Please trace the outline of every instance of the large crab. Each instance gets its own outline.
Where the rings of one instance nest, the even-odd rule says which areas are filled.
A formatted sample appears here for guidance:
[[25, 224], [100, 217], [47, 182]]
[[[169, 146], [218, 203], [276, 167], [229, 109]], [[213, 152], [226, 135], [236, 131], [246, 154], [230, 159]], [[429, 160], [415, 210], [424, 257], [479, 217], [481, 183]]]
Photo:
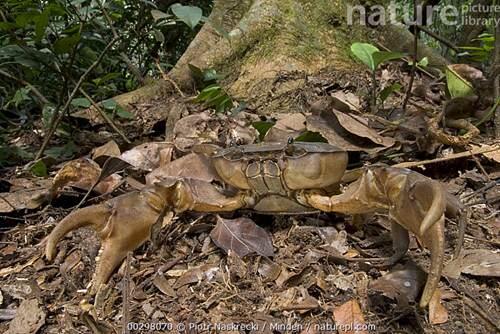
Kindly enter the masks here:
[[79, 227], [90, 226], [96, 230], [102, 242], [96, 269], [91, 288], [94, 293], [107, 281], [129, 252], [134, 250], [150, 238], [153, 225], [168, 210], [178, 213], [187, 211], [210, 212], [226, 212], [241, 209], [252, 209], [260, 213], [277, 214], [297, 214], [321, 211], [354, 214], [368, 213], [382, 210], [387, 212], [392, 221], [392, 229], [394, 256], [382, 259], [388, 264], [395, 263], [404, 256], [408, 249], [410, 231], [416, 235], [430, 251], [431, 261], [428, 278], [420, 302], [421, 307], [427, 306], [439, 282], [443, 265], [444, 251], [444, 223], [448, 196], [440, 183], [411, 170], [378, 165], [365, 168], [360, 178], [348, 186], [342, 194], [335, 194], [345, 172], [348, 158], [346, 152], [327, 143], [290, 143], [269, 143], [238, 146], [218, 150], [208, 158], [222, 183], [214, 183], [194, 177], [167, 178], [146, 187], [142, 190], [125, 194], [102, 203], [77, 210], [62, 220], [50, 234], [46, 247], [46, 255], [49, 260], [55, 258], [57, 242], [69, 232]]

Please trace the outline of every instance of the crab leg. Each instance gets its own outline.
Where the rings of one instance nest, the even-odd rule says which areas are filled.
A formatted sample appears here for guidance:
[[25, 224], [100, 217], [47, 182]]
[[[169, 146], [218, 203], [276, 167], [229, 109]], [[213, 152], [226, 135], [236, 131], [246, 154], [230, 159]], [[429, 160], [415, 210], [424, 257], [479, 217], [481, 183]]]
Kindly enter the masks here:
[[304, 191], [299, 196], [299, 201], [304, 201], [309, 205], [323, 211], [351, 214], [367, 213], [381, 210], [388, 211], [390, 218], [400, 226], [393, 225], [393, 233], [395, 254], [387, 260], [391, 262], [399, 260], [406, 252], [408, 248], [408, 231], [414, 232], [431, 252], [431, 263], [427, 282], [420, 303], [421, 308], [427, 306], [439, 282], [443, 265], [444, 253], [444, 215], [446, 208], [446, 195], [444, 190], [438, 182], [410, 170], [381, 166], [374, 166], [366, 169], [360, 179], [348, 186], [345, 192], [341, 195], [327, 196], [313, 192]]
[[189, 210], [208, 212], [232, 211], [245, 206], [248, 200], [245, 194], [237, 194], [233, 196], [226, 196], [211, 184], [203, 181], [191, 179], [171, 179], [145, 188], [141, 191], [124, 194], [106, 202], [77, 210], [66, 217], [56, 226], [49, 236], [46, 246], [46, 258], [52, 262], [56, 254], [57, 243], [70, 231], [87, 226], [94, 229], [101, 240], [101, 248], [96, 259], [96, 269], [89, 292], [93, 295], [107, 282], [112, 274], [130, 251], [134, 250], [150, 238], [153, 225], [158, 221], [167, 210], [178, 212]]

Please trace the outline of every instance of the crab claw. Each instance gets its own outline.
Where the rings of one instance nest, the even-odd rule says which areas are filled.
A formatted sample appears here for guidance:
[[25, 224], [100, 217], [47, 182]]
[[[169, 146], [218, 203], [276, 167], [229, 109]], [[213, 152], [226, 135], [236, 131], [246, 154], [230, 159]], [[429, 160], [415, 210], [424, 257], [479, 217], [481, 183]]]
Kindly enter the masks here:
[[[431, 252], [431, 263], [427, 282], [420, 303], [420, 308], [427, 306], [439, 282], [443, 266], [444, 252], [444, 223], [447, 200], [445, 191], [439, 183], [416, 172], [406, 169], [383, 166], [373, 166], [367, 168], [360, 178], [349, 186], [343, 194], [334, 196], [325, 196], [321, 194], [306, 192], [300, 195], [308, 204], [323, 211], [337, 212], [349, 214], [358, 214], [379, 211], [388, 211], [390, 218], [405, 229], [414, 233]], [[401, 257], [405, 254], [408, 246], [407, 233], [397, 232], [392, 235], [397, 237], [393, 242]]]
[[57, 225], [48, 237], [45, 253], [48, 260], [53, 260], [55, 256], [57, 243], [70, 231], [87, 226], [93, 228], [97, 233], [102, 242], [98, 257], [96, 259], [96, 269], [91, 286], [90, 294], [95, 294], [108, 280], [110, 276], [127, 255], [128, 252], [133, 250], [149, 239], [152, 227], [160, 216], [165, 205], [163, 200], [156, 192], [147, 191], [135, 192], [122, 195], [106, 202], [77, 210], [66, 217]]
[[96, 263], [96, 270], [91, 286], [90, 294], [96, 294], [102, 285], [106, 283], [112, 274], [129, 252], [134, 250], [150, 238], [152, 227], [167, 210], [181, 212], [189, 210], [207, 212], [232, 211], [247, 205], [252, 199], [243, 193], [232, 196], [227, 196], [219, 192], [217, 188], [209, 182], [196, 179], [168, 178], [151, 186], [146, 187], [142, 191], [125, 194], [100, 204], [80, 209], [72, 213], [62, 220], [49, 235], [46, 247], [46, 258], [51, 261], [55, 258], [57, 242], [71, 231], [86, 226], [93, 228], [101, 240], [101, 247]]

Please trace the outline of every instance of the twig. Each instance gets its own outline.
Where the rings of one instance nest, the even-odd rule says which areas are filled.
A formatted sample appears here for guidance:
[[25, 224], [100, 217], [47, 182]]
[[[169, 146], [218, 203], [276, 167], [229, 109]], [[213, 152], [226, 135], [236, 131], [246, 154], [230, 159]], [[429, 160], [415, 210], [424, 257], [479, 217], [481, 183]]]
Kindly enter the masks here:
[[417, 4], [417, 0], [413, 0], [414, 20], [415, 22], [414, 31], [413, 60], [410, 77], [410, 81], [408, 87], [405, 99], [403, 103], [402, 110], [403, 108], [403, 113], [406, 112], [407, 105], [410, 98], [412, 94], [412, 90], [416, 72], [418, 56], [418, 46], [419, 32], [419, 28], [416, 22], [417, 22], [418, 11]]
[[463, 201], [467, 200], [472, 197], [480, 193], [483, 193], [497, 185], [497, 181], [492, 181], [490, 182], [484, 186], [472, 192], [473, 193], [468, 194], [462, 198]]
[[35, 87], [31, 84], [22, 79], [16, 77], [0, 69], [0, 74], [8, 78], [16, 81], [24, 85], [28, 86], [33, 93], [43, 104], [48, 104], [49, 102], [47, 98]]
[[446, 161], [467, 157], [473, 156], [474, 155], [492, 152], [500, 150], [500, 144], [499, 146], [478, 148], [470, 151], [452, 154], [446, 157], [427, 160], [418, 161], [412, 162], [406, 162], [393, 165], [393, 167], [405, 168], [409, 168], [414, 167]]
[[99, 56], [94, 62], [80, 77], [76, 85], [71, 93], [62, 109], [58, 113], [54, 113], [54, 120], [51, 127], [48, 131], [43, 142], [41, 147], [37, 153], [34, 160], [40, 159], [48, 145], [49, 142], [56, 129], [63, 117], [66, 111], [69, 107], [72, 100], [78, 91], [81, 85], [90, 72], [101, 62], [103, 58], [106, 53], [119, 38], [113, 38], [106, 46]]
[[119, 134], [126, 143], [131, 144], [131, 142], [125, 135], [116, 125], [111, 118], [107, 115], [105, 111], [103, 111], [95, 101], [80, 87], [79, 92], [83, 95], [90, 101], [92, 105], [99, 113], [104, 119], [114, 130], [117, 134]]
[[[139, 69], [133, 63], [129, 57], [124, 52], [120, 52], [119, 54], [122, 59], [126, 64], [131, 73], [138, 79], [141, 84], [144, 84], [144, 78], [141, 73]], [[119, 36], [108, 13], [102, 4], [98, 1], [100, 9], [101, 9], [110, 28], [114, 37], [118, 39]]]
[[131, 260], [131, 254], [132, 253], [128, 252], [125, 262], [125, 271], [123, 280], [122, 297], [123, 301], [122, 306], [123, 304], [122, 311], [122, 334], [128, 334], [130, 333], [128, 325], [130, 317], [129, 302], [129, 298], [130, 290], [129, 286], [130, 280], [130, 272], [129, 268]]
[[159, 60], [160, 59], [155, 59], [155, 63], [162, 76], [162, 77], [164, 80], [169, 82], [179, 94], [182, 98], [185, 98], [185, 95], [174, 80], [171, 79], [163, 70], [160, 65]]
[[440, 36], [432, 31], [426, 27], [420, 25], [419, 24], [418, 29], [424, 32], [435, 39], [439, 41], [446, 46], [458, 53], [459, 51], [460, 53], [460, 49], [452, 43], [452, 42], [445, 38]]

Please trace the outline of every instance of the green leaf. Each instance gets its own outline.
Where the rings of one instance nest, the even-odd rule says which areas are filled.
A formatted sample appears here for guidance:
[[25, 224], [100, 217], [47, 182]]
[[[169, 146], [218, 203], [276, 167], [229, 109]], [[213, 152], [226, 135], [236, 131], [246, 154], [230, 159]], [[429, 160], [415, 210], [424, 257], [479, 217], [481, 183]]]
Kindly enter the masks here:
[[372, 54], [375, 70], [379, 65], [383, 63], [391, 60], [400, 59], [406, 55], [403, 53], [397, 52], [393, 52], [377, 51]]
[[180, 4], [173, 4], [171, 7], [173, 13], [176, 17], [187, 25], [192, 29], [199, 23], [202, 17], [202, 12], [201, 8], [193, 6], [184, 6]]
[[262, 141], [267, 133], [275, 124], [274, 122], [263, 121], [260, 121], [252, 123], [252, 126], [258, 131], [259, 135], [259, 139]]
[[425, 57], [421, 59], [417, 64], [417, 66], [419, 66], [424, 68], [428, 66], [429, 62], [428, 57]]
[[382, 103], [393, 93], [397, 91], [401, 90], [402, 87], [403, 86], [398, 83], [396, 83], [386, 87], [379, 93], [379, 97], [382, 102]]
[[131, 120], [129, 119], [134, 119], [134, 114], [131, 113], [122, 108], [120, 105], [117, 105], [116, 108], [116, 115], [121, 118]]
[[222, 89], [219, 85], [215, 84], [211, 85], [210, 85], [203, 89], [193, 101], [196, 102], [201, 102], [206, 101], [210, 99], [219, 94], [219, 93]]
[[35, 41], [39, 43], [42, 39], [45, 33], [49, 20], [49, 10], [45, 9], [34, 21], [35, 21]]
[[156, 9], [152, 9], [151, 12], [152, 17], [155, 22], [162, 19], [167, 19], [171, 17], [172, 16], [161, 11]]
[[44, 177], [48, 176], [47, 170], [47, 166], [45, 164], [42, 160], [39, 160], [33, 164], [30, 169], [30, 170], [32, 173], [34, 175], [38, 177]]
[[75, 98], [71, 101], [71, 105], [75, 107], [88, 108], [91, 106], [91, 102], [86, 98]]
[[116, 106], [117, 108], [117, 102], [112, 99], [109, 99], [102, 101], [102, 103], [101, 103], [104, 108], [108, 110], [115, 110]]
[[373, 54], [376, 52], [380, 52], [378, 48], [371, 44], [365, 43], [355, 43], [351, 45], [351, 50], [353, 54], [373, 71], [375, 71], [376, 68], [375, 63], [373, 58]]
[[165, 39], [164, 35], [161, 31], [157, 29], [153, 29], [153, 34], [155, 38], [156, 41], [162, 43], [166, 40]]
[[316, 132], [309, 131], [305, 131], [305, 132], [301, 134], [293, 140], [295, 141], [308, 142], [321, 142], [326, 143], [328, 142], [320, 133]]
[[461, 97], [470, 96], [475, 94], [473, 86], [469, 82], [463, 78], [456, 72], [449, 67], [447, 67], [445, 71], [446, 75], [447, 83], [447, 87], [451, 97], [453, 98], [457, 97]]
[[22, 14], [17, 15], [15, 19], [16, 23], [17, 26], [21, 28], [25, 28], [29, 23], [33, 22], [35, 18], [39, 16], [39, 12], [33, 11], [29, 11], [31, 12], [20, 13]]
[[78, 147], [73, 143], [75, 142], [70, 141], [65, 145], [61, 147], [54, 147], [48, 148], [45, 152], [46, 155], [53, 158], [57, 159], [62, 158], [71, 158], [77, 151], [78, 153]]
[[204, 77], [203, 71], [198, 67], [194, 65], [189, 63], [188, 66], [192, 74], [194, 79], [198, 82], [199, 82], [203, 81]]
[[80, 40], [80, 35], [81, 34], [77, 33], [72, 35], [63, 37], [58, 39], [54, 44], [54, 48], [55, 52], [59, 54], [68, 53], [72, 50], [75, 45], [77, 45]]

